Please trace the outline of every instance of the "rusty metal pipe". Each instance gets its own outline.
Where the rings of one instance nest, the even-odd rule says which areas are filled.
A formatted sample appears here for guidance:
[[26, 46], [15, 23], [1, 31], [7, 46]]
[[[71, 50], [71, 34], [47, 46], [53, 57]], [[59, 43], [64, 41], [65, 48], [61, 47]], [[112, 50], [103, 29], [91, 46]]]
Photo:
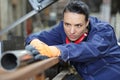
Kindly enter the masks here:
[[4, 70], [11, 71], [16, 69], [17, 68], [27, 64], [35, 59], [34, 58], [30, 53], [32, 52], [25, 50], [16, 50], [14, 51], [8, 51], [4, 52], [2, 56], [1, 57], [0, 62], [1, 66]]

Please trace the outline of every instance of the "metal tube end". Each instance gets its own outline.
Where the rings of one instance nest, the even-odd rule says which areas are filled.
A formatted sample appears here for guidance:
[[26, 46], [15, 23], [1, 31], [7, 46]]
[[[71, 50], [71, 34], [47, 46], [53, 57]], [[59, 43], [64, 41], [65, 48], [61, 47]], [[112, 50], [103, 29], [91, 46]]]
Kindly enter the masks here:
[[10, 71], [14, 69], [18, 66], [17, 59], [17, 58], [14, 54], [8, 53], [3, 55], [2, 55], [0, 63], [1, 63], [1, 67], [5, 70]]

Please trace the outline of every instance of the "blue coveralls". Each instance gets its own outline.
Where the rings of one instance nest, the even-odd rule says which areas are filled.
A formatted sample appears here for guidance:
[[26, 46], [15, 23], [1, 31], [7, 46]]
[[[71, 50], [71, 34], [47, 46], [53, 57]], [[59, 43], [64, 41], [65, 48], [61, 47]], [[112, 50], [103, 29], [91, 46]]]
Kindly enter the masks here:
[[70, 61], [73, 66], [75, 67], [78, 72], [83, 78], [85, 80], [120, 80], [120, 46], [118, 46], [114, 31], [112, 27], [108, 23], [104, 22], [101, 21], [94, 17], [90, 17], [90, 23], [89, 25], [90, 29], [89, 33], [87, 37], [87, 40], [82, 42], [78, 44], [73, 43], [67, 44], [66, 45], [65, 38], [66, 40], [66, 35], [64, 31], [63, 25], [63, 21], [61, 21], [58, 25], [54, 26], [51, 30], [45, 31], [40, 32], [32, 34], [26, 39], [26, 44], [29, 44], [32, 39], [37, 38], [49, 45], [54, 45], [58, 48], [59, 48], [61, 52], [60, 59], [64, 60], [65, 61]]

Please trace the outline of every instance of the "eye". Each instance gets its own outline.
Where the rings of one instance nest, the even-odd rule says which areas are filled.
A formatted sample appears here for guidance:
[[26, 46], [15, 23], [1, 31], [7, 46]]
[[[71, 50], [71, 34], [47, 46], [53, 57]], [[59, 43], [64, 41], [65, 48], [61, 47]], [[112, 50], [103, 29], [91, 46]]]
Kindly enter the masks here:
[[69, 23], [65, 23], [66, 28], [67, 27], [70, 27], [70, 24]]
[[79, 28], [83, 26], [81, 24], [77, 24], [76, 23], [75, 27]]

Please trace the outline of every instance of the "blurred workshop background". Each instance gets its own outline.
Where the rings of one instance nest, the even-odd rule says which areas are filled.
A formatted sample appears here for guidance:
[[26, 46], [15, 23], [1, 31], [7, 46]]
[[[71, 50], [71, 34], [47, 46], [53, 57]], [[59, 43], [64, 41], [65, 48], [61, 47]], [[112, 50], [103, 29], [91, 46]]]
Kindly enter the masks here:
[[[59, 0], [59, 1], [53, 4], [47, 8], [37, 14], [26, 20], [22, 23], [16, 26], [15, 28], [0, 36], [1, 44], [0, 46], [2, 46], [1, 48], [1, 52], [8, 50], [24, 49], [24, 39], [29, 35], [32, 33], [43, 30], [44, 29], [48, 29], [58, 23], [62, 18], [62, 12], [65, 5], [69, 0]], [[90, 15], [98, 17], [98, 18], [108, 22], [114, 27], [116, 35], [117, 35], [118, 43], [120, 40], [120, 0], [81, 0], [88, 4], [90, 8]], [[2, 30], [14, 22], [21, 17], [33, 10], [33, 9], [29, 3], [28, 0], [0, 0], [0, 31]]]

